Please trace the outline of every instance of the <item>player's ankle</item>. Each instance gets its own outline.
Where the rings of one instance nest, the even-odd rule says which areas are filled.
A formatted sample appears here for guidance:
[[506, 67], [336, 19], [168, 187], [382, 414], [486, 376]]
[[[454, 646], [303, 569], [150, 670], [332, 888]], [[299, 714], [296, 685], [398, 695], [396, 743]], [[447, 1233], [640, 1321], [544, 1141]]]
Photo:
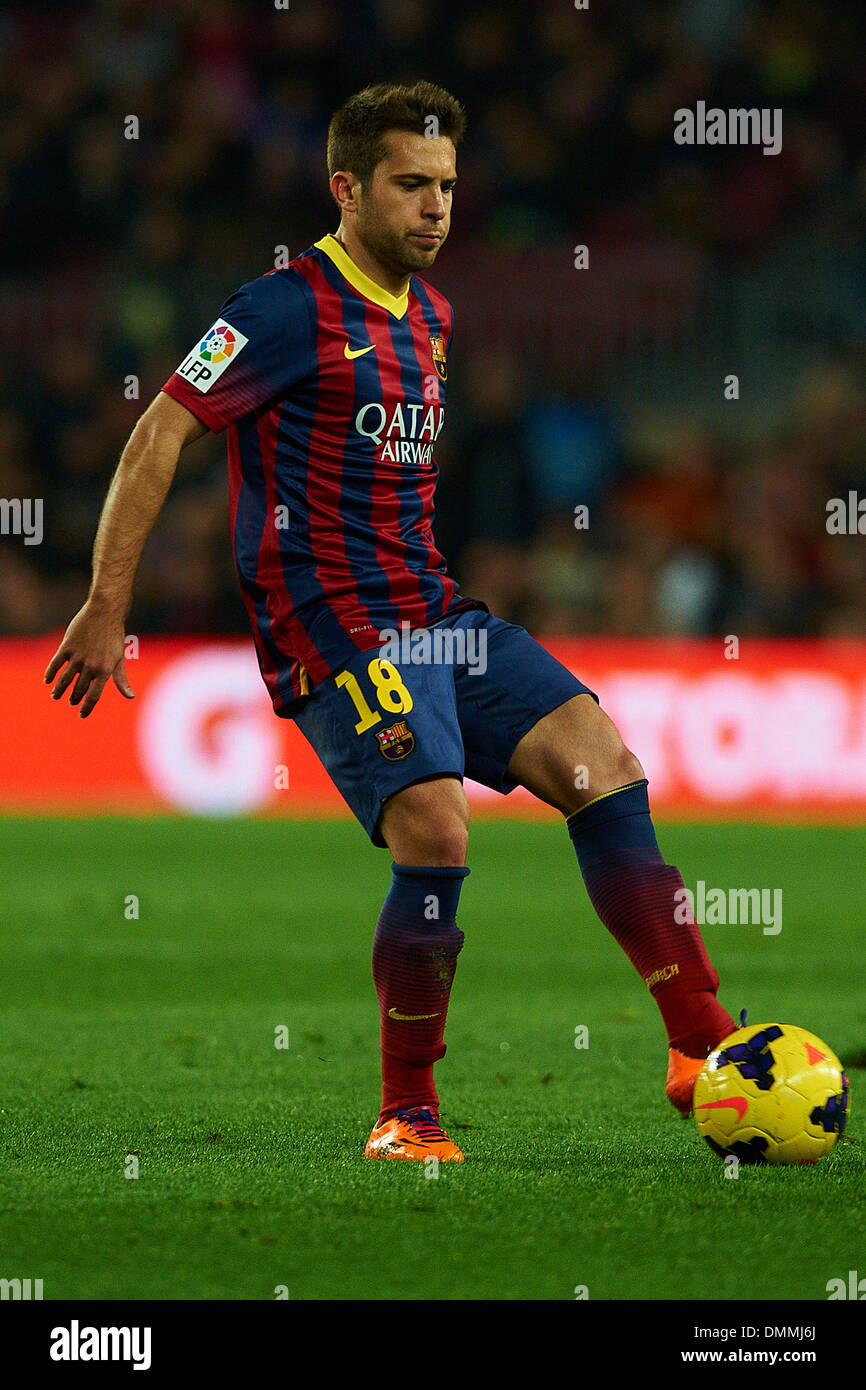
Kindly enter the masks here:
[[686, 1007], [679, 1010], [679, 1025], [674, 1032], [669, 1029], [669, 1047], [674, 1048], [685, 1056], [697, 1058], [707, 1056], [723, 1039], [736, 1029], [735, 1022], [719, 1002], [712, 990], [702, 990], [687, 996]]

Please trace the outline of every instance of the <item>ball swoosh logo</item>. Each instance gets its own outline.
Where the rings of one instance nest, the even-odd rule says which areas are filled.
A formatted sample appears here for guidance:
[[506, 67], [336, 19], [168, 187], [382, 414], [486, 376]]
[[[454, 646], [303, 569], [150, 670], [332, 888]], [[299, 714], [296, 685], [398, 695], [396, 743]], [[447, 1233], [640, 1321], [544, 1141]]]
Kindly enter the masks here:
[[369, 346], [359, 349], [351, 349], [347, 340], [344, 346], [344, 356], [351, 361], [374, 349], [375, 345], [371, 343]]
[[388, 1018], [398, 1021], [415, 1021], [428, 1020], [437, 1017], [438, 1013], [418, 1015], [408, 1015], [400, 1013], [393, 1007], [388, 1010]]
[[737, 1113], [738, 1120], [742, 1120], [748, 1107], [748, 1101], [743, 1097], [733, 1097], [731, 1098], [705, 1103], [695, 1108], [698, 1109], [725, 1108], [733, 1108]]

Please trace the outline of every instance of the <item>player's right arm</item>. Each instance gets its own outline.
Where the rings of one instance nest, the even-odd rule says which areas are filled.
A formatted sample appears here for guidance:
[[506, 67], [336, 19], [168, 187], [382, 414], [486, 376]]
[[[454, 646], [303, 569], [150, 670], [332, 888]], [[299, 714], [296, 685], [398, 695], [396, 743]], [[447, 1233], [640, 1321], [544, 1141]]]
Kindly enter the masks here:
[[106, 497], [94, 545], [92, 582], [87, 600], [71, 622], [43, 677], [49, 685], [64, 667], [52, 690], [52, 698], [59, 700], [74, 681], [69, 703], [81, 706], [81, 718], [89, 716], [110, 676], [126, 699], [134, 698], [124, 668], [125, 621], [132, 601], [133, 585], [141, 554], [173, 480], [182, 449], [208, 431], [206, 426], [189, 409], [162, 391], [138, 420], [124, 449]]
[[81, 705], [81, 717], [90, 715], [111, 675], [125, 698], [134, 698], [123, 667], [124, 624], [131, 604], [133, 583], [143, 548], [171, 484], [182, 449], [209, 429], [216, 432], [274, 400], [278, 400], [313, 368], [316, 360], [309, 288], [302, 277], [273, 271], [241, 287], [223, 305], [217, 320], [191, 351], [138, 422], [121, 457], [104, 506], [94, 546], [92, 583], [87, 601], [71, 623], [43, 678], [48, 685], [56, 679], [51, 697], [59, 700], [71, 685], [70, 704]]

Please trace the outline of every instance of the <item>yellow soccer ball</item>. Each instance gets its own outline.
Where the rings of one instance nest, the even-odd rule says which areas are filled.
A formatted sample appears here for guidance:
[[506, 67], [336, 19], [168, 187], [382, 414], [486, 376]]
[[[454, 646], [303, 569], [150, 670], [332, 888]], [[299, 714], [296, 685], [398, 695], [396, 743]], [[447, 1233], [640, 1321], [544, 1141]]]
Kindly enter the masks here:
[[795, 1025], [772, 1023], [744, 1026], [729, 1036], [709, 1055], [695, 1083], [693, 1106], [698, 1129], [711, 1148], [724, 1160], [733, 1155], [743, 1164], [812, 1164], [829, 1154], [845, 1127], [849, 1109], [849, 1083], [839, 1059], [820, 1038]]

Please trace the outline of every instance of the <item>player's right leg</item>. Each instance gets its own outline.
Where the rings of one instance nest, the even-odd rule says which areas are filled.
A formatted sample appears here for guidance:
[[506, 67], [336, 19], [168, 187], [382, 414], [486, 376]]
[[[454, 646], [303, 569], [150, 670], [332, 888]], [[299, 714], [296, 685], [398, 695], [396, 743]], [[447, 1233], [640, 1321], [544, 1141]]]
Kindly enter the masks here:
[[439, 1126], [439, 1100], [433, 1076], [433, 1064], [445, 1054], [444, 1032], [449, 998], [463, 935], [456, 925], [457, 904], [466, 869], [468, 806], [462, 789], [463, 747], [457, 717], [452, 668], [445, 666], [397, 666], [368, 651], [353, 659], [342, 672], [317, 686], [296, 721], [375, 844], [389, 847], [394, 858], [391, 887], [377, 924], [373, 949], [373, 973], [380, 1006], [382, 1093], [379, 1118], [365, 1150], [367, 1157], [461, 1161], [464, 1157]]
[[460, 779], [446, 776], [410, 785], [384, 802], [379, 832], [393, 854], [392, 887], [378, 921], [373, 950], [373, 973], [380, 1005], [382, 1068], [382, 1100], [380, 1114], [365, 1151], [368, 1158], [463, 1160], [463, 1155], [441, 1127], [433, 1066], [445, 1053], [444, 1033], [452, 983], [463, 936], [456, 926], [456, 913], [468, 842], [469, 809]]
[[468, 842], [469, 806], [460, 780], [450, 775], [412, 784], [388, 799], [383, 806], [379, 822], [380, 833], [397, 865], [461, 866], [465, 864]]

